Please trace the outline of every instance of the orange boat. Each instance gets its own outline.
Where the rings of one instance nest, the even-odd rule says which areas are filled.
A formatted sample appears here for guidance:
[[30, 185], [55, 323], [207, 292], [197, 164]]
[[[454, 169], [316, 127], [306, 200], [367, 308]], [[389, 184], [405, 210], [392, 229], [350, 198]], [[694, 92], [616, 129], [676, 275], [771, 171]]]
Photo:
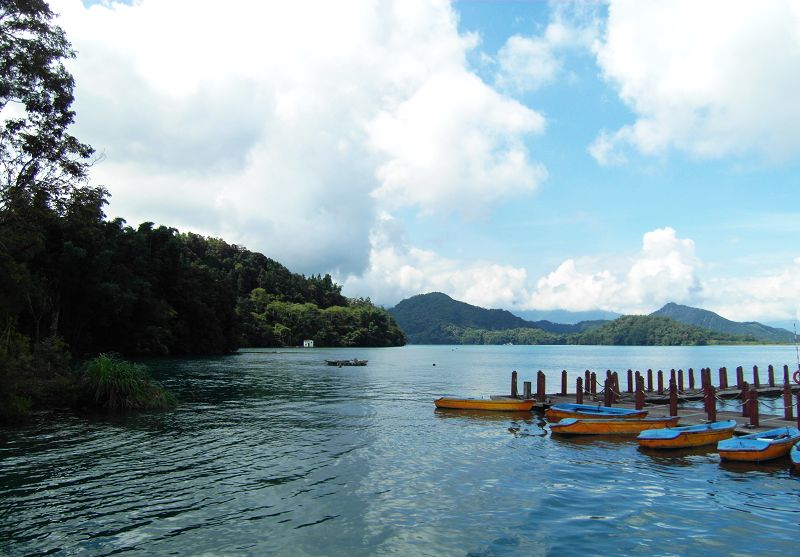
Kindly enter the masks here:
[[525, 411], [530, 411], [535, 403], [532, 399], [525, 399], [523, 400], [510, 398], [500, 399], [481, 399], [440, 397], [434, 401], [437, 408], [450, 409], [484, 410], [491, 411], [510, 411], [514, 412]]
[[694, 447], [712, 444], [731, 437], [737, 424], [735, 420], [670, 428], [645, 430], [637, 438], [638, 444], [642, 447], [654, 449], [677, 449]]
[[551, 406], [545, 413], [545, 417], [552, 422], [556, 422], [562, 419], [569, 418], [617, 419], [627, 419], [642, 418], [646, 417], [648, 411], [596, 405], [575, 404], [567, 403], [560, 403]]
[[800, 430], [793, 427], [783, 427], [764, 432], [747, 435], [721, 441], [716, 446], [722, 460], [760, 462], [775, 459], [789, 454], [792, 448], [800, 439]]
[[567, 418], [549, 426], [553, 434], [573, 435], [631, 435], [638, 434], [645, 430], [677, 426], [678, 416], [657, 418], [623, 419]]

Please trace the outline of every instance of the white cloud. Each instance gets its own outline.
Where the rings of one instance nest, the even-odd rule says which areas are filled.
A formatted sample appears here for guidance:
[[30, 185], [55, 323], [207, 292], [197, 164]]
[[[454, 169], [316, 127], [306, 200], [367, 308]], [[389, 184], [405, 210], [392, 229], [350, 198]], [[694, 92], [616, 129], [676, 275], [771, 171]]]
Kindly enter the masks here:
[[93, 171], [94, 182], [107, 184], [113, 196], [109, 213], [125, 217], [133, 223], [149, 220], [226, 238], [274, 257], [297, 271], [357, 273], [369, 259], [369, 232], [382, 209], [408, 205], [428, 213], [458, 210], [480, 212], [497, 200], [533, 191], [547, 172], [532, 159], [523, 142], [526, 135], [544, 131], [542, 115], [496, 92], [469, 71], [465, 54], [477, 44], [474, 36], [458, 34], [456, 15], [448, 2], [418, 0], [333, 2], [231, 1], [224, 4], [197, 0], [142, 0], [131, 5], [107, 2], [86, 8], [80, 0], [53, 0], [52, 5], [79, 55], [71, 66], [76, 82], [77, 135], [107, 156]]
[[800, 84], [800, 4], [793, 0], [775, 0], [760, 4], [747, 0], [674, 0], [670, 2], [655, 0], [610, 0], [605, 38], [597, 47], [597, 59], [606, 79], [618, 89], [620, 97], [636, 115], [636, 121], [613, 132], [603, 131], [589, 150], [601, 164], [620, 162], [625, 150], [633, 148], [646, 155], [661, 154], [673, 148], [704, 159], [753, 154], [770, 161], [784, 160], [800, 154], [800, 105], [796, 99]]
[[[624, 313], [649, 313], [668, 302], [688, 303], [696, 300], [699, 289], [697, 270], [702, 264], [695, 255], [694, 241], [687, 239], [679, 239], [674, 229], [668, 227], [649, 232], [644, 235], [642, 249], [638, 255], [630, 260], [628, 268], [617, 272], [608, 269], [592, 270], [579, 269], [579, 265], [573, 260], [567, 260], [554, 271], [538, 281], [536, 289], [530, 299], [530, 307], [534, 309], [563, 309], [578, 311], [599, 309]], [[593, 262], [586, 261], [584, 266], [591, 267]]]

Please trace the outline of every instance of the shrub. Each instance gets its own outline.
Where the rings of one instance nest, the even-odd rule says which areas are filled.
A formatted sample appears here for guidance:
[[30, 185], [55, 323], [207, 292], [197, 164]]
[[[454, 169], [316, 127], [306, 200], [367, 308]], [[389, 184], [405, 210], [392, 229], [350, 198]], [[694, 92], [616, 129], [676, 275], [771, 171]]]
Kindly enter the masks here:
[[137, 410], [173, 408], [176, 404], [176, 398], [151, 378], [143, 367], [107, 354], [101, 354], [87, 363], [81, 380], [82, 402], [87, 405], [108, 410]]

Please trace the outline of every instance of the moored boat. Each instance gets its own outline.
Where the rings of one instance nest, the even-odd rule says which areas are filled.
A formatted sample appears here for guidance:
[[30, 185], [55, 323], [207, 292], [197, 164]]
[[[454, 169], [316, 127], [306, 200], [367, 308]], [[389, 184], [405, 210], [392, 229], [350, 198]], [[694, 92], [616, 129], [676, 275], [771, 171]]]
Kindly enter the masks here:
[[758, 462], [770, 460], [788, 455], [792, 448], [800, 439], [800, 430], [794, 427], [783, 427], [767, 431], [733, 438], [718, 442], [717, 449], [723, 460]]
[[351, 360], [325, 360], [326, 364], [330, 366], [336, 366], [340, 367], [345, 366], [366, 366], [369, 360], [359, 360], [355, 358]]
[[502, 399], [484, 399], [462, 398], [440, 397], [434, 401], [437, 408], [450, 409], [484, 410], [493, 411], [530, 411], [534, 403], [533, 399], [514, 399], [510, 398]]
[[568, 403], [559, 403], [551, 406], [545, 413], [545, 417], [550, 421], [555, 422], [562, 419], [569, 418], [583, 418], [610, 419], [617, 418], [622, 419], [645, 418], [648, 412], [644, 410], [627, 409], [615, 407], [609, 407], [597, 405], [574, 404]]
[[673, 416], [661, 418], [615, 419], [579, 418], [566, 418], [554, 424], [550, 424], [551, 432], [555, 434], [572, 435], [631, 435], [638, 434], [645, 430], [676, 426], [680, 417]]
[[800, 471], [800, 444], [795, 444], [790, 451], [790, 458], [792, 465], [793, 469]]
[[645, 430], [638, 435], [637, 442], [641, 447], [657, 449], [676, 449], [694, 447], [712, 444], [731, 437], [737, 424], [735, 420], [727, 420], [718, 422], [669, 428]]

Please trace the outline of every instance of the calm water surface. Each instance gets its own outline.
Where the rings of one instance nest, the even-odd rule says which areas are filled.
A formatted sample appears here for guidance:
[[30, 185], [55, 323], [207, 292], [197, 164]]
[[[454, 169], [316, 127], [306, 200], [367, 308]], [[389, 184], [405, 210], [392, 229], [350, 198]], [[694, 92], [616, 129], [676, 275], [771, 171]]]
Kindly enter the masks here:
[[[392, 349], [255, 351], [228, 357], [147, 362], [152, 372], [181, 398], [177, 411], [112, 418], [43, 414], [25, 427], [0, 429], [0, 555], [364, 555], [451, 555], [474, 556], [537, 555], [798, 555], [797, 534], [800, 523], [800, 478], [791, 474], [786, 459], [767, 465], [722, 465], [713, 450], [663, 454], [641, 452], [633, 441], [553, 438], [537, 414], [494, 414], [436, 411], [431, 400], [445, 393], [482, 397], [508, 391], [511, 369], [520, 371], [520, 380], [535, 380], [536, 369], [547, 371], [550, 388], [557, 388], [560, 369], [570, 370], [570, 386], [581, 371], [736, 366], [796, 365], [793, 347], [622, 348], [618, 347], [410, 347]], [[368, 367], [326, 367], [324, 358], [369, 358]]]

